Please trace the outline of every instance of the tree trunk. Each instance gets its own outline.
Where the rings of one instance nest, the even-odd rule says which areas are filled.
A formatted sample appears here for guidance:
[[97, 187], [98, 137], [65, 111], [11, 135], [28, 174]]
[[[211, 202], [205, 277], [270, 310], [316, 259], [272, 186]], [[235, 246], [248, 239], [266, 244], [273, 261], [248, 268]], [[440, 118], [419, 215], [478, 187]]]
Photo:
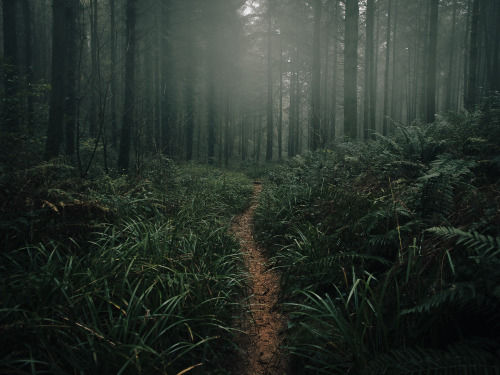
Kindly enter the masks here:
[[453, 6], [452, 25], [451, 38], [448, 67], [446, 86], [445, 95], [445, 110], [452, 110], [454, 106], [452, 105], [453, 101], [453, 79], [454, 73], [453, 66], [454, 68], [455, 46], [456, 22], [457, 4], [457, 0], [454, 0]]
[[472, 110], [477, 103], [477, 77], [478, 55], [478, 29], [480, 13], [480, 0], [474, 0], [473, 4], [470, 36], [468, 74], [467, 94], [464, 105], [467, 110]]
[[52, 6], [53, 16], [53, 37], [52, 60], [51, 89], [50, 101], [49, 118], [45, 151], [46, 160], [58, 156], [63, 139], [64, 106], [65, 98], [66, 55], [65, 51], [66, 45], [65, 31], [66, 25], [66, 0], [53, 0]]
[[384, 81], [384, 87], [383, 120], [383, 126], [382, 131], [383, 135], [388, 135], [388, 118], [389, 110], [388, 112], [389, 98], [389, 78], [390, 60], [391, 30], [392, 1], [390, 0], [388, 2], [388, 8], [386, 44], [385, 68]]
[[319, 147], [321, 142], [320, 135], [321, 130], [320, 117], [320, 96], [321, 62], [320, 50], [321, 48], [320, 40], [321, 22], [321, 8], [322, 4], [321, 0], [314, 0], [314, 22], [313, 45], [312, 76], [311, 92], [312, 92], [311, 108], [312, 112], [311, 147], [313, 151]]
[[34, 94], [33, 89], [34, 85], [33, 62], [33, 35], [32, 12], [32, 8], [29, 0], [23, 0], [22, 4], [25, 38], [24, 37], [25, 48], [25, 67], [26, 80], [27, 102], [27, 121], [29, 132], [33, 132], [34, 120]]
[[282, 38], [282, 34], [280, 34], [280, 65], [279, 63], [280, 68], [279, 75], [280, 79], [279, 86], [279, 93], [280, 97], [279, 102], [279, 108], [278, 129], [278, 158], [281, 159], [282, 157], [282, 150], [283, 116], [283, 55]]
[[365, 59], [365, 77], [364, 100], [364, 139], [367, 139], [371, 137], [371, 131], [373, 126], [372, 121], [373, 104], [372, 101], [373, 97], [372, 90], [374, 90], [372, 77], [374, 73], [373, 67], [374, 63], [374, 58], [373, 54], [374, 48], [374, 0], [367, 0], [366, 13], [366, 36]]
[[336, 127], [337, 123], [336, 119], [337, 115], [337, 103], [338, 69], [338, 42], [336, 38], [334, 38], [333, 53], [332, 59], [333, 59], [332, 87], [331, 115], [330, 134], [330, 139], [333, 140], [336, 138]]
[[67, 2], [66, 9], [66, 44], [67, 66], [66, 97], [65, 108], [66, 118], [66, 155], [73, 156], [75, 152], [75, 126], [77, 111], [77, 88], [76, 84], [78, 77], [78, 60], [77, 62], [78, 29], [77, 24], [79, 8], [79, 0], [72, 0]]
[[[193, 30], [186, 30], [187, 35], [186, 46], [187, 51], [186, 74], [186, 112], [187, 116], [186, 127], [186, 160], [188, 161], [192, 160], [193, 148], [193, 142], [195, 123], [195, 94], [194, 90], [195, 76], [195, 64], [194, 37]], [[192, 0], [188, 1], [188, 13], [192, 8]], [[191, 20], [191, 14], [187, 20]]]
[[125, 82], [123, 119], [119, 151], [118, 164], [119, 171], [128, 171], [129, 167], [130, 151], [132, 130], [134, 121], [135, 91], [135, 87], [134, 83], [135, 77], [135, 64], [136, 42], [136, 0], [127, 0], [126, 7], [126, 42], [125, 65]]
[[116, 76], [117, 54], [116, 41], [117, 39], [115, 7], [115, 0], [109, 0], [110, 4], [110, 66], [110, 73], [111, 77], [110, 88], [111, 132], [111, 147], [116, 148], [118, 141], [117, 109], [117, 97], [118, 93]]
[[437, 43], [438, 21], [439, 0], [431, 0], [431, 2], [429, 36], [427, 70], [427, 84], [426, 97], [427, 101], [426, 112], [427, 123], [432, 123], [435, 121], [436, 105], [436, 83], [437, 75], [436, 77], [437, 67]]
[[89, 133], [91, 137], [97, 137], [97, 126], [98, 122], [97, 117], [98, 110], [97, 93], [99, 89], [98, 84], [98, 36], [97, 25], [98, 17], [97, 0], [91, 0], [90, 30], [91, 42], [90, 40], [91, 48], [91, 74], [90, 78], [91, 82], [90, 91], [89, 125]]
[[345, 30], [344, 75], [344, 135], [349, 138], [357, 139], [357, 80], [358, 58], [358, 30], [359, 8], [358, 0], [346, 0]]
[[17, 56], [18, 52], [17, 38], [16, 5], [17, 0], [3, 0], [3, 30], [4, 52], [5, 65], [4, 66], [4, 81], [5, 93], [3, 121], [5, 131], [10, 132], [17, 131], [19, 124], [19, 110], [17, 102], [18, 88], [18, 60]]
[[266, 161], [271, 161], [273, 156], [272, 157], [273, 149], [273, 93], [272, 70], [272, 45], [271, 41], [272, 31], [272, 0], [269, 0], [268, 5], [268, 26], [267, 33], [268, 45], [267, 62], [268, 66], [267, 89], [267, 138], [266, 157]]

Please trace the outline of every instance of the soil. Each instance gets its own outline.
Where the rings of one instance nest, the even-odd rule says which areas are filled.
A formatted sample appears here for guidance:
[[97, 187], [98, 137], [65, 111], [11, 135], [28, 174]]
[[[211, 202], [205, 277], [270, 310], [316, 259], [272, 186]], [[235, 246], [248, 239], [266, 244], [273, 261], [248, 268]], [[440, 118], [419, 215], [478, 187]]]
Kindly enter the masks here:
[[287, 356], [285, 351], [281, 346], [285, 337], [286, 317], [279, 311], [278, 300], [280, 289], [280, 274], [274, 269], [270, 268], [268, 258], [263, 250], [254, 240], [253, 229], [253, 216], [258, 204], [258, 197], [262, 189], [261, 183], [257, 181], [254, 184], [254, 192], [251, 205], [243, 214], [235, 218], [232, 229], [240, 241], [244, 261], [249, 274], [249, 292], [250, 296], [245, 302], [248, 313], [238, 324], [238, 328], [242, 331], [238, 338], [238, 342], [240, 349], [239, 357], [233, 373], [245, 375], [255, 375], [259, 374], [274, 375], [282, 375], [287, 373]]

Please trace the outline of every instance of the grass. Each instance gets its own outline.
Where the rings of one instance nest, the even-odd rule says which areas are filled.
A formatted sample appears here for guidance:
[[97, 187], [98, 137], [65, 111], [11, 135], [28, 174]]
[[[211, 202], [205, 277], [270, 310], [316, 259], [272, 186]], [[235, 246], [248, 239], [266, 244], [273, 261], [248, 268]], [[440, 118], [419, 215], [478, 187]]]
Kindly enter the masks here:
[[224, 356], [234, 347], [232, 321], [240, 311], [238, 303], [244, 292], [245, 273], [240, 264], [238, 244], [228, 231], [230, 218], [247, 206], [252, 190], [251, 181], [242, 175], [201, 166], [189, 165], [178, 167], [170, 165], [170, 169], [151, 173], [152, 179], [120, 178], [94, 181], [80, 197], [110, 210], [109, 220], [93, 222], [94, 231], [85, 240], [68, 238], [28, 244], [1, 254], [0, 305], [0, 329], [2, 336], [0, 347], [0, 370], [5, 373], [69, 373], [158, 374], [216, 370], [226, 360]]

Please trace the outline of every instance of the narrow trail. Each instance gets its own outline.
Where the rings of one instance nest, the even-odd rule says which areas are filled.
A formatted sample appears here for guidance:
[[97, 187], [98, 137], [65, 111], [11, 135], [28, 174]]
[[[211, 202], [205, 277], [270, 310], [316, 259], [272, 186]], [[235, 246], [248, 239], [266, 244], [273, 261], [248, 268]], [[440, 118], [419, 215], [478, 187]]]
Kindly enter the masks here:
[[282, 375], [287, 373], [287, 356], [280, 347], [284, 339], [284, 330], [286, 326], [286, 318], [279, 310], [277, 306], [280, 284], [279, 274], [274, 270], [266, 266], [269, 260], [265, 255], [254, 239], [253, 230], [253, 217], [258, 204], [258, 197], [262, 189], [260, 182], [254, 182], [254, 192], [251, 205], [245, 212], [234, 220], [233, 231], [239, 239], [245, 264], [250, 274], [249, 287], [251, 296], [246, 303], [251, 315], [239, 323], [239, 327], [243, 332], [238, 339], [241, 351], [241, 356], [234, 373], [245, 375], [255, 375], [259, 374], [274, 375]]

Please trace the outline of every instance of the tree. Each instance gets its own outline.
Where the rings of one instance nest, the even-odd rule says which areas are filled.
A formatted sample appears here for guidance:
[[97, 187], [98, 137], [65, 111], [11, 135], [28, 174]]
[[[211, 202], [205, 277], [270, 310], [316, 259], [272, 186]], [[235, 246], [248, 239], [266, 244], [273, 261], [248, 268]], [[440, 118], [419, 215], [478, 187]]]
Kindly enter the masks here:
[[344, 59], [344, 132], [346, 137], [355, 139], [357, 136], [357, 80], [358, 58], [358, 31], [359, 9], [358, 0], [345, 0], [345, 36]]
[[375, 110], [374, 95], [375, 88], [373, 78], [375, 73], [374, 70], [374, 13], [374, 0], [367, 0], [366, 13], [366, 32], [365, 55], [365, 78], [364, 101], [364, 138], [368, 139], [370, 135], [370, 131], [374, 131], [374, 123], [372, 123], [372, 114]]
[[117, 100], [116, 98], [118, 93], [116, 71], [117, 59], [116, 32], [115, 0], [109, 0], [110, 12], [110, 74], [111, 78], [110, 89], [111, 131], [111, 143], [112, 147], [116, 148], [118, 139], [117, 120]]
[[131, 135], [134, 118], [135, 92], [134, 82], [135, 76], [136, 31], [136, 0], [127, 0], [126, 7], [126, 41], [125, 64], [125, 82], [123, 120], [121, 134], [118, 162], [118, 169], [122, 171], [127, 171], [129, 167], [130, 150], [131, 142]]
[[311, 149], [316, 150], [319, 146], [321, 142], [320, 135], [321, 130], [320, 129], [321, 124], [320, 121], [320, 89], [321, 61], [320, 50], [321, 14], [322, 0], [314, 0], [314, 22], [313, 45], [312, 77], [311, 89], [312, 95], [311, 105], [312, 117]]
[[272, 0], [268, 0], [268, 11], [267, 18], [268, 16], [267, 39], [268, 46], [267, 55], [267, 65], [268, 69], [267, 84], [267, 132], [266, 155], [266, 161], [272, 160], [273, 148], [273, 86], [272, 63], [272, 44], [271, 40], [272, 34]]
[[69, 0], [66, 5], [66, 45], [67, 67], [67, 77], [65, 87], [65, 91], [66, 137], [66, 155], [71, 156], [75, 153], [75, 124], [77, 113], [77, 85], [76, 83], [78, 75], [78, 53], [77, 49], [78, 41], [78, 30], [77, 23], [79, 8], [79, 0]]
[[53, 0], [52, 4], [53, 14], [53, 32], [52, 63], [51, 86], [49, 118], [45, 151], [46, 160], [58, 156], [63, 139], [64, 106], [65, 102], [65, 86], [66, 64], [66, 0]]
[[[187, 37], [186, 44], [187, 53], [186, 70], [186, 113], [187, 117], [186, 124], [186, 160], [188, 161], [192, 159], [193, 149], [193, 141], [195, 122], [195, 94], [194, 90], [195, 74], [195, 47], [193, 30], [191, 26], [190, 30], [186, 30]], [[190, 12], [193, 7], [192, 0], [188, 0], [187, 4], [188, 6], [188, 12]], [[189, 21], [193, 18], [190, 14]]]
[[17, 31], [16, 0], [3, 0], [3, 29], [4, 51], [5, 64], [4, 81], [6, 100], [4, 104], [4, 109], [3, 120], [6, 132], [18, 131], [19, 122], [19, 118], [17, 98], [18, 86], [18, 58]]
[[437, 60], [437, 43], [438, 21], [439, 0], [431, 0], [430, 22], [429, 35], [427, 69], [427, 90], [426, 94], [427, 102], [427, 123], [432, 123], [435, 121], [436, 103], [436, 82]]
[[390, 0], [388, 2], [387, 18], [386, 41], [385, 71], [384, 76], [384, 86], [383, 109], [383, 127], [382, 129], [383, 135], [387, 135], [388, 131], [388, 119], [389, 91], [389, 79], [390, 57], [391, 33], [391, 9], [392, 1]]
[[474, 0], [473, 2], [471, 26], [470, 31], [469, 60], [468, 65], [467, 90], [464, 102], [465, 109], [472, 110], [477, 103], [477, 77], [478, 55], [478, 29], [480, 14], [480, 0]]

